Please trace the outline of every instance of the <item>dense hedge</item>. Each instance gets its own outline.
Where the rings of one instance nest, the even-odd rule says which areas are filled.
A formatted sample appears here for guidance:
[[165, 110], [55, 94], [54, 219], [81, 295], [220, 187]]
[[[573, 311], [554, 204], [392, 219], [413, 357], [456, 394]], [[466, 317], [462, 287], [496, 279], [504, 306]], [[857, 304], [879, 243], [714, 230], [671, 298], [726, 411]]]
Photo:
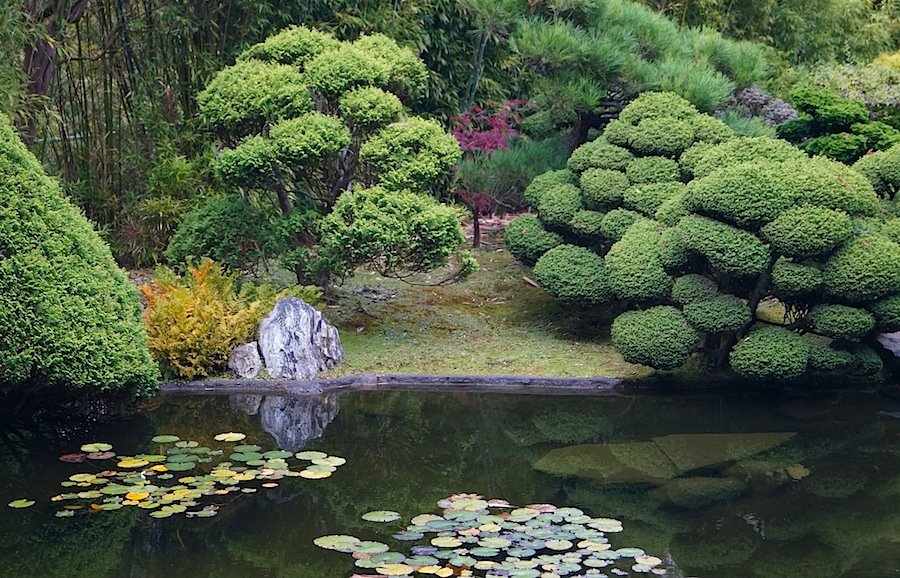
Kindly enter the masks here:
[[583, 208], [581, 191], [576, 186], [564, 184], [550, 188], [544, 193], [537, 208], [542, 222], [549, 228], [558, 228], [563, 229], [567, 227], [577, 212]]
[[565, 302], [592, 304], [601, 304], [613, 299], [614, 295], [609, 283], [605, 263], [600, 256], [585, 248], [572, 245], [560, 245], [544, 253], [534, 266], [533, 272], [537, 282], [555, 298]]
[[808, 318], [812, 329], [818, 333], [829, 337], [841, 339], [858, 339], [871, 332], [875, 325], [875, 318], [871, 313], [863, 309], [836, 304], [821, 304], [812, 308]]
[[158, 370], [149, 353], [137, 290], [113, 261], [110, 251], [81, 212], [65, 199], [58, 183], [45, 175], [39, 161], [22, 145], [6, 118], [0, 118], [0, 392], [48, 387], [58, 390], [77, 390], [91, 394], [120, 391], [146, 396], [155, 390]]
[[577, 183], [577, 176], [572, 172], [566, 169], [549, 171], [534, 178], [524, 192], [524, 197], [527, 203], [533, 208], [537, 208], [545, 192], [550, 189], [560, 185]]
[[626, 361], [650, 366], [659, 369], [673, 369], [684, 364], [699, 343], [700, 336], [689, 324], [678, 309], [668, 306], [659, 306], [641, 311], [629, 311], [617, 317], [611, 327], [611, 338], [613, 344]]
[[780, 327], [764, 327], [753, 331], [733, 348], [729, 357], [731, 367], [740, 375], [756, 379], [781, 380], [798, 377], [806, 372], [809, 356], [809, 344], [798, 334]]
[[646, 156], [648, 157], [637, 158], [633, 160], [626, 166], [625, 173], [630, 183], [635, 185], [649, 183], [658, 183], [676, 181], [680, 180], [680, 168], [677, 162], [669, 158], [658, 156]]
[[562, 238], [558, 233], [547, 231], [537, 217], [528, 213], [514, 218], [504, 230], [504, 240], [511, 254], [525, 264], [532, 265], [547, 251], [563, 242]]
[[695, 273], [691, 273], [677, 278], [674, 282], [671, 294], [673, 300], [685, 306], [692, 303], [708, 301], [717, 297], [720, 295], [716, 282], [706, 277]]

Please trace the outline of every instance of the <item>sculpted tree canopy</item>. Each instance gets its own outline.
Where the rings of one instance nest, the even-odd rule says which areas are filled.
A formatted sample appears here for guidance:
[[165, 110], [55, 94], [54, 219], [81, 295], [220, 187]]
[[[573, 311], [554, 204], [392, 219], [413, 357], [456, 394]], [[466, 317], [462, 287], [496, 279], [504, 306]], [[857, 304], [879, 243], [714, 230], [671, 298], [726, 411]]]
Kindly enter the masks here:
[[[408, 106], [423, 95], [428, 72], [413, 51], [380, 34], [365, 35], [352, 42], [342, 42], [324, 32], [293, 26], [244, 51], [235, 65], [222, 69], [198, 98], [201, 121], [221, 139], [223, 147], [215, 166], [222, 181], [240, 192], [246, 202], [278, 209], [269, 215], [289, 237], [292, 248], [283, 257], [300, 278], [325, 282], [332, 276], [343, 276], [362, 263], [378, 264], [384, 274], [404, 275], [403, 271], [421, 271], [447, 264], [464, 240], [456, 213], [435, 199], [449, 195], [452, 169], [461, 155], [455, 139], [436, 122], [408, 115]], [[409, 245], [383, 241], [397, 221], [409, 227]], [[432, 217], [424, 227], [406, 220], [411, 206]], [[469, 273], [475, 263], [468, 256], [461, 255], [461, 274]], [[340, 216], [322, 219], [340, 206]], [[187, 256], [182, 251], [168, 255], [179, 260]]]
[[539, 213], [512, 220], [505, 234], [509, 249], [525, 263], [534, 263], [534, 278], [556, 298], [591, 307], [617, 300], [632, 309], [616, 318], [611, 327], [612, 342], [627, 361], [662, 369], [677, 368], [698, 352], [713, 366], [729, 364], [739, 375], [762, 379], [785, 379], [811, 371], [850, 370], [872, 373], [881, 370], [881, 358], [869, 347], [877, 333], [900, 330], [900, 226], [895, 207], [900, 146], [859, 160], [860, 171], [824, 157], [810, 157], [787, 142], [766, 137], [738, 138], [721, 122], [702, 114], [687, 101], [671, 93], [644, 93], [624, 109], [619, 119], [610, 123], [600, 138], [577, 149], [570, 158], [568, 170], [546, 173], [533, 181], [525, 195]]
[[148, 352], [138, 293], [115, 263], [108, 248], [84, 216], [63, 195], [57, 183], [45, 175], [41, 166], [15, 135], [8, 120], [0, 117], [0, 393], [51, 389], [55, 391], [74, 390], [91, 394], [122, 391], [135, 395], [147, 395], [155, 391], [158, 371]]

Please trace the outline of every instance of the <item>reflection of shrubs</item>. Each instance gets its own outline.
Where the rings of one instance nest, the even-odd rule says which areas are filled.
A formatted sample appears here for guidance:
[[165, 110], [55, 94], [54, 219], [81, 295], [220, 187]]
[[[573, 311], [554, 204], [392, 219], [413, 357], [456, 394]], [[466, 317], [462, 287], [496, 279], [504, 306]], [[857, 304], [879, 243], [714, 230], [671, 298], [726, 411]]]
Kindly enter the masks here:
[[743, 493], [746, 489], [746, 485], [733, 478], [692, 477], [673, 479], [662, 488], [662, 492], [675, 505], [683, 508], [692, 509], [701, 508], [714, 503], [735, 498]]

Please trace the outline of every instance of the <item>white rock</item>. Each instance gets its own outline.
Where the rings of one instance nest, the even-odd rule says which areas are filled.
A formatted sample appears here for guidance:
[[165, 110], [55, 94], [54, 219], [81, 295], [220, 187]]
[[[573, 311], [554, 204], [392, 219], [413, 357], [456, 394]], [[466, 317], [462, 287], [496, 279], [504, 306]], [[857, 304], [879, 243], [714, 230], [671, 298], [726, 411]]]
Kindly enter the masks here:
[[253, 379], [258, 376], [262, 368], [262, 360], [260, 356], [257, 342], [253, 341], [233, 348], [230, 358], [228, 362], [228, 367], [239, 377], [246, 379]]
[[259, 346], [263, 356], [268, 373], [274, 378], [299, 380], [315, 378], [321, 372], [330, 369], [344, 358], [337, 329], [325, 320], [321, 312], [298, 298], [287, 297], [279, 300], [272, 312], [261, 321], [259, 329]]

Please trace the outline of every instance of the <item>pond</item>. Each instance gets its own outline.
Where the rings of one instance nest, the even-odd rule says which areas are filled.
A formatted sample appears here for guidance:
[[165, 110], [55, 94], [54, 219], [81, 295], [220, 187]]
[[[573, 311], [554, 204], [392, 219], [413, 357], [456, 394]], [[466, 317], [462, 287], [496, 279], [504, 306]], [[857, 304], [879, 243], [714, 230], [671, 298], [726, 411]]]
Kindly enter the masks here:
[[[513, 505], [549, 504], [581, 509], [586, 516], [620, 519], [624, 531], [605, 534], [614, 549], [634, 546], [660, 558], [666, 576], [727, 577], [873, 577], [900, 576], [900, 400], [888, 392], [667, 395], [634, 394], [593, 396], [362, 391], [298, 397], [161, 395], [132, 417], [71, 426], [55, 437], [26, 436], [13, 424], [3, 424], [6, 444], [0, 452], [2, 504], [27, 497], [37, 503], [25, 509], [6, 508], [0, 519], [0, 577], [179, 577], [232, 576], [336, 578], [376, 574], [374, 569], [355, 567], [352, 555], [315, 546], [316, 537], [339, 534], [388, 544], [395, 550], [409, 553], [412, 543], [392, 538], [420, 513], [441, 514], [437, 501], [463, 492], [508, 501]], [[62, 493], [81, 491], [87, 486], [60, 487], [76, 473], [96, 476], [122, 458], [66, 463], [58, 458], [92, 442], [108, 442], [120, 456], [154, 455], [177, 446], [150, 441], [161, 434], [227, 451], [216, 459], [232, 461], [234, 444], [259, 444], [259, 451], [320, 452], [347, 460], [322, 480], [290, 475], [274, 481], [233, 482], [236, 490], [215, 495], [215, 516], [151, 518], [150, 510], [128, 506], [112, 511], [90, 509], [108, 498], [51, 500]], [[403, 519], [384, 523], [363, 520], [364, 513], [383, 510], [397, 511]], [[247, 434], [243, 441], [218, 441], [213, 437], [226, 431]], [[56, 517], [65, 505], [86, 505], [68, 517]], [[556, 576], [595, 575], [582, 571], [557, 571]], [[159, 476], [150, 463], [133, 471]], [[186, 473], [198, 478], [205, 463]]]

